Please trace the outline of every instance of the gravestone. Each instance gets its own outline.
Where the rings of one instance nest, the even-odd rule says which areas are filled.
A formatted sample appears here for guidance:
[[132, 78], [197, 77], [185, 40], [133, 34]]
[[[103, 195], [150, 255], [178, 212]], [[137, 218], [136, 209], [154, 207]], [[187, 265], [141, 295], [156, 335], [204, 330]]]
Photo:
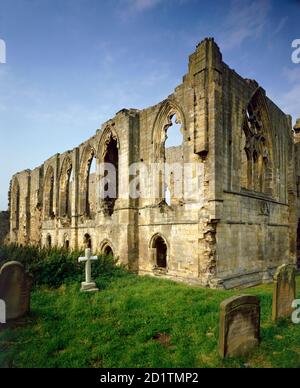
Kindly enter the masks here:
[[245, 355], [255, 347], [259, 345], [260, 339], [260, 300], [255, 296], [244, 295], [230, 298], [222, 302], [220, 306], [220, 325], [219, 352], [221, 357], [236, 357]]
[[4, 300], [0, 299], [0, 324], [5, 324], [6, 322], [6, 306]]
[[17, 319], [25, 315], [29, 312], [30, 308], [30, 295], [33, 279], [31, 275], [25, 272], [25, 270], [22, 264], [18, 262], [9, 262], [3, 265], [0, 271], [0, 298], [5, 302], [6, 306], [6, 320], [10, 320]]
[[274, 279], [273, 301], [272, 316], [273, 320], [276, 321], [281, 318], [286, 318], [291, 316], [294, 310], [292, 306], [293, 302], [296, 298], [296, 278], [295, 280], [296, 272], [294, 265], [288, 265], [284, 264], [278, 268], [275, 274]]
[[86, 276], [85, 282], [82, 282], [81, 287], [81, 291], [84, 292], [92, 292], [99, 291], [97, 287], [96, 286], [95, 282], [92, 281], [91, 274], [91, 263], [98, 260], [98, 256], [92, 256], [91, 253], [91, 249], [86, 247], [85, 252], [85, 256], [83, 257], [79, 257], [78, 260], [81, 264], [81, 262], [85, 262], [85, 278]]

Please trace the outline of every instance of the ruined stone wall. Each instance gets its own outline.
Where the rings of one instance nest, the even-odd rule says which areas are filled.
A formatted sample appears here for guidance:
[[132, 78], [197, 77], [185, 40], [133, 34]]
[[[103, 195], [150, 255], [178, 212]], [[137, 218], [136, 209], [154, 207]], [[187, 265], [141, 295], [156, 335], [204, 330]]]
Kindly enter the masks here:
[[1, 211], [0, 214], [0, 244], [3, 244], [7, 237], [9, 233], [9, 212], [7, 211]]
[[[270, 280], [277, 266], [283, 263], [295, 262], [295, 222], [293, 218], [295, 213], [294, 198], [295, 192], [293, 172], [294, 166], [292, 129], [288, 118], [278, 107], [267, 98], [263, 89], [254, 81], [243, 79], [225, 65], [222, 70], [223, 85], [222, 89], [223, 99], [222, 108], [223, 112], [218, 140], [220, 146], [218, 156], [220, 166], [216, 180], [222, 184], [222, 189], [219, 195], [220, 202], [219, 221], [217, 228], [217, 276], [221, 278], [225, 287], [232, 287], [241, 285], [251, 285]], [[247, 107], [253, 98], [257, 99], [265, 111], [259, 119], [255, 118], [263, 128], [255, 136], [250, 134], [246, 141], [246, 145], [264, 135], [266, 146], [266, 173], [268, 181], [268, 186], [263, 193], [255, 187], [245, 189], [242, 182], [243, 171], [242, 154], [244, 150], [244, 144], [242, 144], [243, 128]], [[252, 183], [256, 187], [259, 176], [255, 176]]]
[[[46, 220], [42, 210], [40, 225], [42, 245], [47, 245], [50, 236], [52, 245], [63, 246], [67, 240], [71, 248], [84, 248], [87, 234], [91, 238], [93, 250], [100, 252], [108, 245], [112, 248], [115, 256], [119, 256], [123, 263], [127, 264], [130, 257], [130, 266], [134, 267], [137, 255], [137, 248], [134, 215], [135, 211], [132, 207], [128, 194], [129, 175], [128, 170], [129, 166], [135, 159], [133, 138], [137, 138], [136, 133], [136, 113], [132, 111], [122, 111], [113, 119], [103, 125], [96, 135], [73, 150], [49, 159], [43, 166], [44, 177], [48, 169], [52, 168], [54, 172], [54, 215]], [[99, 176], [89, 175], [91, 214], [86, 214], [81, 207], [81, 184], [84, 160], [91, 155], [96, 158], [98, 165], [101, 160], [101, 143], [106, 132], [115, 127], [119, 144], [119, 166], [120, 176], [124, 177], [120, 183], [120, 197], [117, 201], [114, 214], [110, 217], [105, 214], [97, 197], [97, 186], [99, 182]], [[62, 171], [66, 158], [69, 158], [72, 166], [72, 179], [69, 183], [70, 197], [70, 217], [60, 214], [60, 203], [61, 199], [60, 184]], [[42, 192], [44, 184], [41, 180], [41, 188]], [[35, 218], [35, 223], [39, 224], [39, 219]], [[43, 198], [44, 203], [46, 194], [44, 191]]]
[[29, 208], [30, 222], [29, 220], [30, 226], [30, 236], [29, 243], [33, 245], [41, 245], [41, 232], [42, 218], [43, 196], [43, 174], [44, 170], [43, 167], [38, 167], [31, 172], [30, 177], [30, 197]]
[[[191, 182], [191, 189], [193, 195], [173, 199], [169, 207], [160, 197], [153, 195], [146, 199], [140, 199], [139, 204], [139, 273], [152, 274], [156, 263], [155, 249], [153, 243], [156, 236], [162, 236], [166, 242], [168, 249], [168, 270], [167, 275], [179, 279], [201, 282], [199, 278], [199, 240], [199, 224], [202, 224], [200, 209], [204, 202], [204, 164], [200, 156], [194, 153], [195, 142], [194, 137], [194, 92], [189, 82], [185, 81], [182, 86], [176, 89], [175, 93], [162, 103], [152, 108], [142, 111], [140, 115], [140, 158], [148, 167], [153, 163], [158, 163], [164, 161], [161, 152], [161, 137], [164, 126], [164, 122], [170, 113], [176, 112], [182, 124], [183, 142], [181, 147], [166, 149], [166, 162], [171, 163], [194, 163], [198, 169], [194, 172], [195, 176]], [[150, 192], [154, 186], [150, 179], [145, 188]], [[199, 183], [199, 191], [196, 191], [196, 183]]]
[[15, 199], [11, 193], [10, 195], [10, 225], [11, 223], [10, 232], [10, 240], [12, 243], [16, 242], [19, 244], [25, 245], [30, 243], [30, 232], [31, 228], [30, 219], [30, 196], [31, 174], [31, 170], [26, 170], [18, 174], [14, 177], [12, 181], [13, 185], [18, 182], [19, 188], [19, 214], [18, 225], [13, 221], [16, 217], [13, 204]]
[[[33, 171], [25, 171], [14, 176], [11, 183], [10, 237], [12, 242], [81, 248], [91, 244], [93, 251], [105, 253], [109, 250], [133, 271], [143, 274], [158, 275], [212, 287], [230, 287], [255, 284], [268, 280], [277, 266], [284, 262], [296, 262], [296, 226], [299, 215], [299, 202], [296, 191], [295, 159], [299, 153], [294, 147], [290, 121], [282, 111], [268, 99], [263, 89], [254, 81], [245, 80], [224, 63], [219, 48], [212, 39], [205, 39], [190, 57], [188, 71], [182, 82], [167, 99], [145, 110], [123, 109], [115, 117], [103, 124], [94, 136], [72, 150], [55, 155]], [[109, 161], [116, 166], [118, 173], [117, 199], [107, 201], [100, 198], [104, 178], [100, 165]], [[192, 166], [188, 183], [184, 183], [183, 192], [175, 195], [175, 183], [179, 181], [178, 172], [168, 171], [170, 179], [168, 183], [171, 197], [169, 204], [161, 184], [166, 178], [165, 162], [179, 164], [184, 171], [185, 166]], [[165, 148], [166, 132], [172, 130], [172, 121], [175, 116], [181, 127], [183, 142], [179, 147]], [[149, 174], [142, 184], [145, 195], [133, 197], [128, 194], [135, 174], [132, 167], [141, 174], [144, 168]], [[256, 142], [260, 144], [248, 161], [244, 153]], [[90, 166], [95, 158], [97, 166], [96, 174], [90, 174]], [[166, 265], [161, 268], [159, 256], [166, 254]], [[154, 164], [162, 171], [150, 170]]]
[[300, 119], [298, 119], [296, 124], [294, 128], [295, 134], [294, 139], [295, 145], [294, 149], [295, 161], [295, 172], [294, 170], [295, 190], [296, 193], [295, 198], [295, 206], [296, 210], [294, 215], [295, 219], [294, 221], [295, 229], [295, 240], [296, 250], [297, 264], [298, 270], [300, 267]]

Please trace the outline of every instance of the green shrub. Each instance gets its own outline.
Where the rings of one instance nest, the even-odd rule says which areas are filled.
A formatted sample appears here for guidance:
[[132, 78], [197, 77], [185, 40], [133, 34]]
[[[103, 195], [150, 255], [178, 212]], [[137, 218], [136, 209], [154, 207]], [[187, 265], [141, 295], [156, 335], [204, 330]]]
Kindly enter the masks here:
[[[78, 257], [83, 255], [83, 251], [69, 251], [62, 248], [57, 248], [47, 249], [34, 246], [0, 245], [0, 266], [9, 261], [20, 261], [33, 276], [35, 285], [45, 285], [54, 288], [60, 287], [63, 283], [79, 282], [84, 281], [84, 263], [78, 263]], [[108, 278], [125, 272], [124, 268], [116, 266], [117, 262], [113, 257], [109, 256], [98, 255], [98, 260], [92, 264], [92, 272], [93, 278], [97, 280], [97, 284], [106, 284]]]

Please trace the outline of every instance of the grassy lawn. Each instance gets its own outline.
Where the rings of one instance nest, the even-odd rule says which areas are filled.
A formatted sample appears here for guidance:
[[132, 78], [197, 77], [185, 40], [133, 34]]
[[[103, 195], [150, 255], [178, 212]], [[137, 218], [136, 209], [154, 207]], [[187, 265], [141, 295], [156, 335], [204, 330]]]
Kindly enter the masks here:
[[[78, 284], [63, 286], [55, 290], [39, 288], [32, 293], [32, 312], [30, 316], [13, 327], [6, 328], [0, 332], [0, 366], [5, 367], [197, 367], [300, 367], [300, 326], [284, 321], [276, 326], [271, 322], [272, 285], [258, 287], [241, 291], [218, 291], [198, 288], [163, 280], [124, 274], [111, 278], [109, 282], [98, 280], [102, 290], [95, 294], [80, 294]], [[219, 303], [234, 294], [257, 294], [261, 298], [262, 314], [262, 345], [249, 356], [240, 359], [222, 360], [218, 357]], [[300, 278], [297, 278], [298, 290], [300, 290]]]

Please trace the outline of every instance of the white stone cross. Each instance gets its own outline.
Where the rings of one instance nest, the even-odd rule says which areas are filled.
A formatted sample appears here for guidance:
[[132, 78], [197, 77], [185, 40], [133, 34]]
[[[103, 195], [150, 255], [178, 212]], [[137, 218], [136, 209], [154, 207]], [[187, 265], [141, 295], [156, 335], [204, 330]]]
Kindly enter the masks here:
[[95, 283], [92, 281], [91, 276], [91, 265], [92, 261], [94, 261], [98, 260], [98, 256], [92, 256], [91, 254], [91, 250], [92, 249], [88, 248], [85, 251], [85, 257], [79, 257], [78, 261], [80, 262], [78, 263], [85, 262], [85, 272], [86, 280], [81, 285], [81, 291], [88, 292], [98, 291], [98, 288], [97, 288]]

